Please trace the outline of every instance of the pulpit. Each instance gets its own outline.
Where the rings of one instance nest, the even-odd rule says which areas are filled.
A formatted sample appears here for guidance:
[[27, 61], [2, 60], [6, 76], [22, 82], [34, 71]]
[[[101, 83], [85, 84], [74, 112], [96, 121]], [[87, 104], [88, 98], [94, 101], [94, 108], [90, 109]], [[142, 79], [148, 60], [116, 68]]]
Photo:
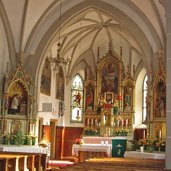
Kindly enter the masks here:
[[127, 140], [125, 137], [117, 137], [113, 139], [112, 140], [112, 157], [124, 157], [124, 154], [126, 150]]

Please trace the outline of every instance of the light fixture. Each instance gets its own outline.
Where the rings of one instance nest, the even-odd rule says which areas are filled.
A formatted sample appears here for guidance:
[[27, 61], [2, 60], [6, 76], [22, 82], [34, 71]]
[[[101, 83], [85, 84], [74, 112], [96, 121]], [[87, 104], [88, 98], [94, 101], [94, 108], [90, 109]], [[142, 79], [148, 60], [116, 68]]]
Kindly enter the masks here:
[[68, 58], [61, 57], [61, 39], [60, 41], [61, 37], [61, 14], [62, 4], [62, 0], [60, 0], [60, 8], [59, 13], [60, 11], [59, 18], [59, 42], [57, 44], [57, 56], [55, 57], [46, 57], [45, 61], [46, 59], [46, 63], [47, 62], [54, 67], [52, 68], [54, 69], [58, 69], [61, 64], [62, 64], [66, 65], [68, 62], [69, 61]]

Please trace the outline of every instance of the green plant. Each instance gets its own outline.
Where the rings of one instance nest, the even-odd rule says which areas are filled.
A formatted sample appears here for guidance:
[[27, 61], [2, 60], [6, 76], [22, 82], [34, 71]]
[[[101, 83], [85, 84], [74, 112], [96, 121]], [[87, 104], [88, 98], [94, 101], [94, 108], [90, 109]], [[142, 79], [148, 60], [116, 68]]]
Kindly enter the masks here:
[[6, 135], [2, 136], [2, 138], [1, 143], [5, 145], [9, 144], [10, 142], [10, 136], [9, 135]]
[[97, 135], [98, 133], [97, 129], [91, 128], [85, 128], [84, 131], [84, 135]]

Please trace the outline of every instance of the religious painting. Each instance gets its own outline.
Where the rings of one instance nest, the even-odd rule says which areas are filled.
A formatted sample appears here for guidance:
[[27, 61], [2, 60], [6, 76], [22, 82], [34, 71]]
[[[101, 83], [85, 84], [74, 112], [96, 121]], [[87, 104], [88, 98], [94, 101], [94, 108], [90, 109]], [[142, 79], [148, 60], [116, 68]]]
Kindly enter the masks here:
[[56, 75], [56, 98], [62, 100], [64, 100], [64, 76], [62, 68], [60, 66], [59, 71]]
[[44, 65], [41, 77], [41, 79], [40, 92], [43, 94], [50, 96], [51, 84], [51, 67], [48, 61], [46, 59], [45, 64], [46, 65]]
[[26, 90], [24, 85], [20, 82], [14, 82], [11, 86], [9, 90], [8, 97], [8, 114], [20, 114], [25, 115], [27, 114], [28, 98], [28, 94], [27, 90]]
[[11, 134], [16, 135], [17, 133], [17, 132], [21, 131], [21, 125], [20, 121], [14, 121], [13, 123], [12, 121], [11, 130]]
[[166, 85], [164, 81], [162, 80], [160, 80], [156, 85], [154, 88], [154, 118], [162, 118], [166, 117]]
[[125, 88], [124, 86], [123, 100], [123, 110], [124, 110], [128, 111], [132, 109], [132, 102], [133, 90], [131, 86], [126, 86]]
[[90, 84], [86, 85], [85, 102], [85, 109], [88, 110], [94, 110], [94, 97], [95, 89], [93, 84], [92, 83], [88, 83]]
[[110, 92], [106, 92], [105, 95], [105, 99], [106, 103], [111, 104], [113, 103], [114, 95], [114, 94]]
[[112, 62], [107, 62], [103, 65], [101, 73], [102, 80], [101, 81], [101, 91], [102, 93], [109, 92], [113, 92], [114, 94], [118, 94], [119, 81], [118, 80], [118, 65], [116, 63]]

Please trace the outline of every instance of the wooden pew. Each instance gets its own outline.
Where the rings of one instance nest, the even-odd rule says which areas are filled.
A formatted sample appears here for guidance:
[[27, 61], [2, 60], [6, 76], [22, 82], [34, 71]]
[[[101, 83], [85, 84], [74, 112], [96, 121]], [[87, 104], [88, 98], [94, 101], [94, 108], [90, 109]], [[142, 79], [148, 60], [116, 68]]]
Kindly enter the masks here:
[[3, 171], [11, 171], [14, 170], [12, 171], [16, 170], [16, 159], [17, 161], [16, 157], [12, 156], [14, 157], [6, 156], [2, 156], [4, 157], [0, 157], [0, 167], [2, 170]]
[[[25, 170], [34, 171], [46, 171], [47, 164], [46, 163], [46, 154], [38, 153], [29, 153], [11, 152], [0, 152], [0, 166], [2, 165], [3, 169], [5, 166], [5, 170], [3, 171], [16, 171], [20, 170], [25, 171]], [[12, 169], [12, 170], [9, 169], [13, 168]]]

